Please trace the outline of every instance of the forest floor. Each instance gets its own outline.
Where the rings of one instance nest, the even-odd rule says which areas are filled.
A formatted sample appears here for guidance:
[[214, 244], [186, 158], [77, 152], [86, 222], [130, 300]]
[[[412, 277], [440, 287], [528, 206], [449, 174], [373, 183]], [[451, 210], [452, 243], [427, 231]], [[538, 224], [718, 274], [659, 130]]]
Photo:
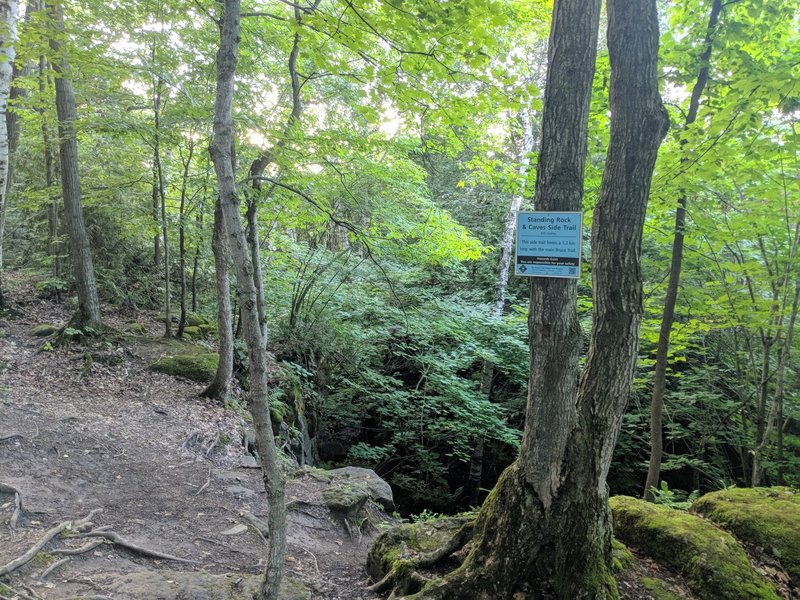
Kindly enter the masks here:
[[[0, 484], [19, 490], [23, 507], [17, 528], [11, 532], [8, 525], [14, 510], [14, 494], [0, 493], [0, 566], [22, 555], [58, 523], [79, 519], [100, 508], [91, 520], [96, 528], [104, 526], [137, 546], [193, 561], [184, 563], [151, 556], [106, 542], [43, 574], [62, 555], [42, 554], [10, 575], [10, 584], [22, 598], [112, 598], [116, 599], [223, 598], [223, 592], [207, 593], [195, 585], [200, 574], [237, 574], [212, 583], [243, 589], [262, 570], [266, 544], [249, 519], [266, 517], [266, 501], [259, 469], [243, 467], [242, 418], [212, 401], [198, 398], [204, 386], [147, 370], [161, 350], [158, 344], [107, 342], [89, 348], [78, 345], [41, 352], [44, 338], [31, 336], [30, 330], [39, 323], [66, 324], [71, 314], [69, 306], [38, 298], [31, 283], [10, 273], [10, 295], [15, 315], [0, 318]], [[378, 530], [374, 521], [351, 533], [325, 509], [320, 495], [325, 483], [307, 475], [288, 482], [286, 503], [290, 503], [286, 575], [303, 582], [317, 598], [340, 600], [375, 598], [367, 591], [366, 554]], [[122, 330], [127, 322], [143, 323], [156, 340], [163, 326], [149, 313], [116, 310], [103, 313], [108, 325]], [[91, 540], [66, 538], [62, 533], [46, 547], [76, 547]]]
[[[159, 339], [163, 326], [152, 313], [114, 308], [103, 313], [107, 324], [122, 332], [130, 323], [142, 323], [150, 336], [114, 336], [93, 344], [50, 347], [45, 338], [32, 336], [31, 329], [43, 323], [64, 326], [72, 315], [69, 305], [38, 297], [32, 282], [19, 274], [7, 273], [6, 284], [13, 311], [0, 318], [0, 569], [51, 536], [34, 559], [0, 579], [0, 598], [60, 600], [69, 598], [131, 600], [221, 600], [247, 597], [263, 568], [266, 541], [258, 530], [267, 510], [259, 468], [249, 468], [241, 441], [243, 417], [199, 396], [205, 386], [148, 370], [148, 366], [170, 350]], [[288, 548], [285, 570], [289, 582], [299, 581], [306, 587], [287, 585], [285, 599], [374, 600], [365, 569], [366, 555], [374, 539], [392, 518], [373, 507], [358, 528], [348, 527], [327, 509], [321, 494], [327, 483], [302, 472], [287, 482]], [[682, 581], [646, 558], [638, 556], [618, 580], [623, 599], [694, 598]], [[58, 533], [58, 525], [90, 516], [92, 532], [117, 534], [116, 540], [83, 537], [77, 524]], [[18, 491], [23, 505], [16, 528], [9, 527], [15, 512], [14, 491]], [[58, 549], [87, 549], [75, 555], [58, 554]], [[646, 582], [664, 581], [656, 591]]]

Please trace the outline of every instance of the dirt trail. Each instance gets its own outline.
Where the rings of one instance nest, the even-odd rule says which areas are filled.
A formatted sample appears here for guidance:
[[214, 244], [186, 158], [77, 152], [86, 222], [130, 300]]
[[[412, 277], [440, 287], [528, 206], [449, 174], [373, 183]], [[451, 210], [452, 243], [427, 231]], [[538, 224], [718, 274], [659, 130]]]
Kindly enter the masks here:
[[[191, 587], [204, 574], [240, 573], [243, 577], [225, 579], [245, 597], [246, 575], [260, 573], [265, 543], [245, 515], [265, 516], [266, 504], [259, 470], [241, 467], [241, 418], [198, 396], [203, 386], [146, 370], [159, 348], [142, 340], [92, 345], [90, 361], [83, 345], [40, 352], [43, 339], [31, 336], [30, 328], [42, 323], [65, 324], [70, 314], [67, 306], [36, 298], [33, 288], [18, 277], [10, 279], [16, 316], [0, 318], [0, 483], [21, 491], [23, 510], [16, 531], [7, 526], [15, 507], [13, 494], [0, 492], [0, 566], [22, 555], [56, 523], [84, 517], [93, 509], [103, 510], [92, 518], [95, 527], [106, 526], [135, 545], [194, 561], [191, 565], [149, 557], [106, 542], [54, 569], [45, 579], [40, 575], [61, 556], [41, 555], [10, 575], [9, 584], [33, 598], [55, 599], [85, 597], [131, 599], [224, 597]], [[351, 600], [374, 598], [366, 590], [365, 555], [378, 530], [368, 523], [352, 534], [324, 508], [320, 494], [327, 484], [307, 475], [288, 483], [287, 502], [296, 501], [289, 515], [287, 574], [306, 583], [314, 598]], [[143, 322], [154, 336], [159, 333], [159, 325], [143, 313], [106, 314], [110, 325], [122, 329], [126, 322]], [[85, 542], [55, 539], [44, 550]]]

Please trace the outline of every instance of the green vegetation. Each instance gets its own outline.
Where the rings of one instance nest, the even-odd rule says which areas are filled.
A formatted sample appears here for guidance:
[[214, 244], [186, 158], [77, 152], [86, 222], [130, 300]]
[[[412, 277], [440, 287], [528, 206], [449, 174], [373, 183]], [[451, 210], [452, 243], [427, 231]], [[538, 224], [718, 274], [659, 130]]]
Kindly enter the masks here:
[[752, 567], [744, 550], [730, 534], [695, 515], [628, 497], [619, 496], [611, 498], [615, 535], [625, 543], [636, 548], [681, 574], [692, 591], [702, 598], [710, 600], [738, 600], [742, 598], [777, 600], [779, 595], [770, 583]]

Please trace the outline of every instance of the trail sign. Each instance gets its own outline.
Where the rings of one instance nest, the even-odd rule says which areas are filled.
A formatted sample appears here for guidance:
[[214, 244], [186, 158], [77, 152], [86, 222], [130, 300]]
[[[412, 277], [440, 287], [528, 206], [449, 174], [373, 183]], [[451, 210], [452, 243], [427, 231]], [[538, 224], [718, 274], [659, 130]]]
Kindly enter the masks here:
[[537, 211], [518, 213], [515, 273], [519, 276], [553, 277], [560, 278], [579, 278], [580, 274], [582, 230], [582, 212], [552, 212]]

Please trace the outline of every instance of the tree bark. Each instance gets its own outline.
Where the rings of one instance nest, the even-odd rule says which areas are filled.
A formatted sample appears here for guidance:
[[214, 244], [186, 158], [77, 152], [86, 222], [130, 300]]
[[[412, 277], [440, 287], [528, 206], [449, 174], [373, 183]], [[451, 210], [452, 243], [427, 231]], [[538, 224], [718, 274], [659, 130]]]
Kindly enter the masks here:
[[180, 315], [178, 327], [176, 334], [178, 338], [182, 337], [186, 325], [187, 315], [187, 296], [186, 253], [186, 205], [187, 193], [190, 169], [194, 150], [194, 142], [191, 138], [188, 143], [188, 154], [184, 162], [181, 184], [178, 227], [179, 229], [179, 270], [180, 292]]
[[277, 600], [286, 548], [286, 511], [284, 495], [284, 477], [280, 468], [271, 423], [268, 402], [268, 383], [266, 341], [262, 335], [257, 306], [257, 289], [253, 278], [254, 270], [245, 233], [240, 216], [240, 200], [236, 186], [232, 160], [233, 134], [232, 103], [240, 33], [240, 0], [224, 0], [220, 37], [220, 46], [217, 56], [216, 73], [217, 83], [213, 130], [214, 134], [210, 150], [219, 186], [219, 195], [228, 241], [236, 271], [243, 330], [249, 356], [251, 385], [249, 408], [253, 419], [257, 450], [261, 460], [263, 477], [268, 503], [268, 521], [270, 541], [263, 583], [256, 597], [260, 600]]
[[65, 226], [69, 235], [74, 275], [78, 294], [78, 311], [71, 321], [71, 325], [80, 329], [90, 327], [98, 331], [102, 326], [99, 300], [95, 283], [91, 251], [84, 222], [78, 166], [78, 150], [75, 126], [77, 116], [69, 66], [59, 40], [64, 35], [63, 10], [59, 2], [47, 3], [48, 13], [53, 22], [56, 35], [49, 40], [49, 44], [55, 58], [52, 65], [55, 73], [56, 102], [59, 136], [59, 147]]
[[[160, 149], [161, 126], [160, 122], [162, 103], [161, 91], [162, 83], [161, 78], [153, 77], [153, 95], [152, 99], [154, 132], [153, 143], [153, 200], [154, 206], [158, 206], [159, 212], [163, 251], [164, 285], [165, 337], [172, 337], [171, 285], [170, 256], [168, 240], [168, 226], [166, 214], [166, 187]], [[155, 61], [155, 47], [154, 45], [152, 55]]]
[[12, 128], [16, 125], [16, 117], [13, 112], [8, 110], [8, 103], [14, 71], [16, 30], [18, 7], [16, 0], [1, 0], [0, 5], [0, 23], [2, 27], [0, 34], [0, 307], [4, 306], [5, 302], [3, 292], [3, 240], [5, 229], [5, 219], [8, 194], [11, 188], [11, 174], [10, 163], [12, 155], [11, 140], [13, 136]]
[[[671, 332], [679, 288], [682, 265], [687, 199], [683, 194], [679, 199], [675, 217], [674, 234], [669, 278], [665, 297], [656, 355], [653, 389], [651, 400], [650, 435], [650, 459], [643, 497], [651, 503], [654, 499], [653, 489], [658, 487], [663, 453], [663, 434], [662, 430], [663, 410]], [[701, 68], [692, 91], [689, 108], [685, 118], [684, 129], [695, 122], [702, 94], [709, 77], [709, 61], [712, 50], [712, 41], [722, 7], [722, 0], [713, 0], [704, 42], [705, 47], [700, 57]], [[682, 158], [680, 162], [685, 163], [687, 159]]]
[[201, 396], [215, 399], [225, 404], [230, 400], [231, 383], [234, 362], [233, 349], [234, 351], [229, 275], [229, 254], [225, 240], [225, 230], [221, 206], [219, 199], [215, 204], [215, 213], [212, 240], [212, 246], [215, 264], [215, 275], [217, 298], [218, 357], [218, 364], [215, 376], [210, 385], [202, 392]]
[[[477, 598], [549, 597], [565, 599], [618, 597], [610, 563], [611, 528], [606, 477], [634, 374], [642, 309], [640, 247], [645, 211], [656, 154], [669, 122], [657, 88], [658, 25], [655, 0], [608, 0], [608, 35], [611, 66], [611, 135], [600, 198], [594, 212], [592, 262], [594, 311], [589, 353], [578, 385], [577, 376], [581, 337], [576, 308], [576, 283], [571, 280], [533, 278], [529, 319], [531, 364], [526, 424], [520, 458], [507, 469], [479, 513], [473, 548], [461, 567], [442, 581], [423, 589], [420, 598]], [[551, 34], [540, 159], [536, 190], [537, 210], [581, 210], [586, 143], [586, 126], [595, 55], [599, 2], [556, 0]]]

